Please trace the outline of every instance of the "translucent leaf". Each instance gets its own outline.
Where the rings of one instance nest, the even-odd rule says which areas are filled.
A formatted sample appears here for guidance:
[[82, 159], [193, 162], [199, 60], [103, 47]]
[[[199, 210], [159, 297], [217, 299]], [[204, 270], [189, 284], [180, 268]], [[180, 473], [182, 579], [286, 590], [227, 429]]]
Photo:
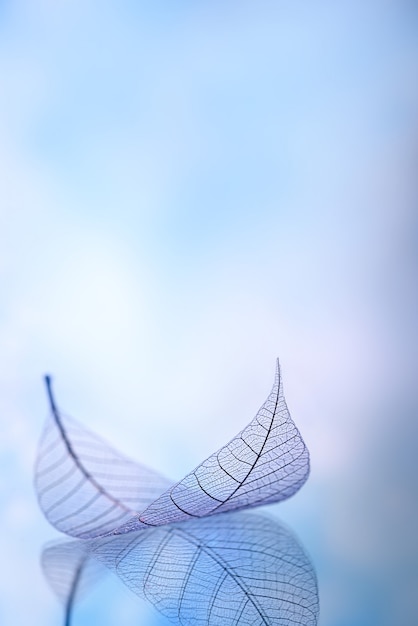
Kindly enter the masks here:
[[119, 576], [134, 593], [149, 600], [160, 612], [177, 624], [199, 626], [242, 626], [247, 625], [316, 626], [318, 616], [318, 594], [315, 572], [307, 556], [294, 536], [280, 524], [266, 516], [242, 512], [183, 522], [122, 535], [98, 539], [88, 543], [91, 553]]
[[158, 525], [280, 501], [293, 495], [305, 482], [309, 473], [309, 453], [290, 415], [284, 397], [279, 364], [278, 361], [274, 385], [268, 398], [249, 425], [217, 452], [213, 454], [182, 480], [173, 486], [157, 499], [141, 514], [135, 516], [115, 532], [120, 533], [129, 532], [147, 525]]
[[182, 480], [173, 486], [170, 482], [156, 473], [127, 459], [74, 420], [63, 416], [58, 412], [52, 395], [49, 377], [47, 381], [52, 413], [41, 440], [36, 470], [36, 487], [40, 504], [47, 518], [56, 528], [76, 537], [87, 538], [113, 533], [121, 534], [149, 526], [155, 526], [279, 501], [291, 496], [303, 485], [309, 473], [309, 454], [299, 432], [291, 418], [284, 397], [279, 365], [278, 363], [275, 381], [270, 395], [251, 423], [226, 445], [208, 458]]
[[75, 537], [86, 538], [105, 534], [132, 517], [135, 512], [140, 512], [173, 483], [157, 473], [125, 457], [97, 436], [89, 431], [76, 421], [59, 413], [51, 392], [50, 379], [46, 378], [51, 407], [51, 415], [48, 420], [41, 438], [35, 470], [35, 486], [41, 508], [51, 524], [61, 531]]

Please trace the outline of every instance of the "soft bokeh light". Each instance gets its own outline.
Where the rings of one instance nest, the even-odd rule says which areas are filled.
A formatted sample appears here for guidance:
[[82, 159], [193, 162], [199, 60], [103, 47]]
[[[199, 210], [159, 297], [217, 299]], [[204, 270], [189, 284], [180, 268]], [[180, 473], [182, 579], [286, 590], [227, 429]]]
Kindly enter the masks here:
[[[5, 563], [0, 573], [1, 623], [60, 624], [59, 608], [39, 569], [41, 543], [55, 535], [38, 510], [31, 481], [37, 442], [47, 410], [41, 375], [53, 373], [59, 405], [135, 458], [178, 479], [251, 420], [271, 387], [276, 356], [280, 356], [287, 402], [312, 454], [312, 476], [298, 495], [272, 510], [294, 529], [315, 561], [319, 580], [322, 626], [413, 624], [418, 619], [415, 596], [418, 581], [416, 429], [416, 260], [418, 47], [416, 3], [405, 0], [321, 2], [118, 2], [18, 0], [0, 6], [0, 275], [2, 286], [0, 314], [0, 391], [2, 435], [0, 441], [1, 552]], [[123, 590], [120, 602], [109, 600], [110, 580], [77, 612], [75, 624], [117, 623], [165, 623], [155, 613]]]

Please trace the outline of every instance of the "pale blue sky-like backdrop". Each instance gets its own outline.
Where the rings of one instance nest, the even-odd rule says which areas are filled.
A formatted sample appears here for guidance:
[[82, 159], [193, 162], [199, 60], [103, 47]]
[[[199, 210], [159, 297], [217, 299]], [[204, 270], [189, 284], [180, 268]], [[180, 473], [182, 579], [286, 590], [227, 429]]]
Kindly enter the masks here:
[[[37, 442], [48, 410], [41, 376], [52, 373], [60, 407], [131, 455], [176, 480], [241, 429], [252, 418], [271, 388], [276, 356], [280, 357], [288, 406], [311, 452], [312, 472], [309, 481], [293, 499], [269, 509], [294, 529], [315, 562], [320, 588], [321, 626], [409, 626], [418, 621], [417, 456], [417, 323], [418, 4], [413, 0], [269, 1], [177, 1], [3, 0], [0, 4], [0, 527], [0, 624], [60, 625], [63, 614], [40, 572], [39, 555], [43, 542], [57, 536], [39, 512], [31, 481]], [[76, 611], [74, 626], [167, 623], [151, 609], [111, 579]]]

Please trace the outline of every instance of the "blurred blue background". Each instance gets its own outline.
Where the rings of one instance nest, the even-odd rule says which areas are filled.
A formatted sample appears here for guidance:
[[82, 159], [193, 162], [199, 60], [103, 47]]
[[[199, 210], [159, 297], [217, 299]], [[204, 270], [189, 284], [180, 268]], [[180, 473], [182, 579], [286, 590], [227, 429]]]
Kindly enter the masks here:
[[[280, 357], [288, 406], [311, 452], [312, 475], [304, 487], [291, 501], [269, 508], [294, 529], [315, 562], [319, 582], [322, 626], [409, 625], [418, 622], [417, 457], [416, 449], [417, 275], [418, 4], [412, 0], [208, 2], [169, 1], [5, 0], [0, 3], [0, 404], [1, 408], [0, 477], [1, 536], [0, 623], [58, 625], [63, 615], [40, 572], [39, 553], [43, 542], [56, 536], [38, 509], [31, 481], [36, 448], [47, 408], [41, 375], [53, 373], [59, 406], [134, 457], [177, 480], [249, 422], [271, 388], [276, 355]], [[75, 624], [165, 624], [152, 609], [110, 580], [77, 610]]]

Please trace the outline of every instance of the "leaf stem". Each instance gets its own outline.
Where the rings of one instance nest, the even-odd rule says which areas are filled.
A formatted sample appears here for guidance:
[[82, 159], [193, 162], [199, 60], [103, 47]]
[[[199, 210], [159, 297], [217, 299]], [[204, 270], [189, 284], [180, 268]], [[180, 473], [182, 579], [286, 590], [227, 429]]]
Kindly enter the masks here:
[[52, 379], [50, 375], [46, 375], [44, 378], [47, 390], [47, 393], [51, 409], [54, 414], [54, 416], [57, 412], [57, 408], [55, 402], [55, 401], [52, 390]]

